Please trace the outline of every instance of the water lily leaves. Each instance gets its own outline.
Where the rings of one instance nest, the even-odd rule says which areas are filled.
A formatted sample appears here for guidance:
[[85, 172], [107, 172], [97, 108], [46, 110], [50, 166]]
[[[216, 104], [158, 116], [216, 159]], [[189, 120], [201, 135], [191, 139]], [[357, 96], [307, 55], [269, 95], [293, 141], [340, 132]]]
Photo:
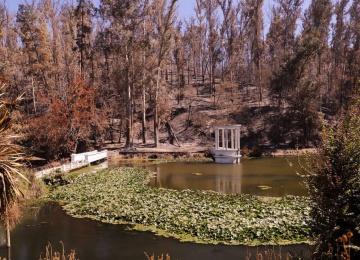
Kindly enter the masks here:
[[127, 168], [109, 168], [78, 178], [71, 184], [54, 189], [48, 197], [65, 204], [64, 209], [70, 214], [77, 217], [87, 217], [105, 222], [122, 224], [127, 223], [135, 224], [133, 228], [140, 230], [149, 230], [161, 235], [176, 237], [184, 241], [191, 241], [205, 243], [250, 244], [299, 243], [307, 241], [309, 230], [306, 224], [309, 219], [309, 198], [292, 196], [281, 198], [267, 198], [243, 194], [220, 194], [213, 191], [191, 190], [178, 191], [160, 188], [149, 187], [147, 184], [154, 173], [143, 169]]
[[191, 173], [194, 175], [200, 176], [204, 174], [202, 173]]

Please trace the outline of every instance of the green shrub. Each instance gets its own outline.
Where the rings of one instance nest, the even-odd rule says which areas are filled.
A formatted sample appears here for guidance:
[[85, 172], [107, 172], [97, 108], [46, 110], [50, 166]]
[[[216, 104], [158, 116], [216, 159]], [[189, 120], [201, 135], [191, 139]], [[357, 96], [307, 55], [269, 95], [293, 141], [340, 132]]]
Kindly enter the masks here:
[[333, 246], [336, 242], [337, 238], [350, 231], [354, 231], [354, 244], [359, 243], [360, 213], [360, 121], [359, 99], [350, 106], [348, 111], [340, 116], [338, 120], [338, 125], [334, 127], [327, 127], [323, 123], [322, 141], [317, 149], [317, 153], [312, 156], [308, 155], [306, 159], [307, 167], [303, 167], [306, 177], [305, 184], [312, 201], [311, 218], [310, 226], [315, 237], [316, 246], [315, 258], [321, 258], [321, 252], [329, 252], [329, 245]]
[[52, 173], [43, 177], [43, 180], [45, 184], [49, 186], [60, 185], [60, 186], [68, 184], [72, 182], [72, 180], [69, 176], [69, 175], [62, 173]]

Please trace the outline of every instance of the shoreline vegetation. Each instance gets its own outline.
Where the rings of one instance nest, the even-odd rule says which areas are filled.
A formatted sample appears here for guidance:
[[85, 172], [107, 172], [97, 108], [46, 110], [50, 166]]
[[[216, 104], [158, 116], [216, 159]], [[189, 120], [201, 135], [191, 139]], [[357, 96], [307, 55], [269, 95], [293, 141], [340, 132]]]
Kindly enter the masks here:
[[89, 218], [115, 224], [132, 224], [130, 228], [138, 230], [148, 230], [162, 236], [175, 238], [181, 241], [190, 241], [198, 243], [222, 243], [232, 245], [242, 244], [247, 245], [277, 245], [309, 243], [309, 230], [306, 224], [309, 218], [310, 200], [305, 197], [290, 196], [279, 198], [271, 198], [242, 194], [230, 194], [226, 195], [211, 191], [191, 190], [178, 191], [167, 189], [150, 187], [146, 185], [155, 174], [147, 170], [135, 168], [107, 168], [94, 173], [78, 177], [73, 183], [52, 190], [48, 198], [61, 203], [68, 214], [81, 218]]

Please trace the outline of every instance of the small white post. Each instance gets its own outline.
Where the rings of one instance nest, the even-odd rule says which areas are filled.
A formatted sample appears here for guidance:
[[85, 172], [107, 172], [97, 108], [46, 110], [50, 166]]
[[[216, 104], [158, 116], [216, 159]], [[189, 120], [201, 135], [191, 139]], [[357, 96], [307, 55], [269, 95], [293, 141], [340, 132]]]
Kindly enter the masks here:
[[76, 154], [71, 154], [71, 164], [75, 163]]
[[64, 173], [66, 170], [66, 165], [64, 163], [61, 168], [61, 169]]

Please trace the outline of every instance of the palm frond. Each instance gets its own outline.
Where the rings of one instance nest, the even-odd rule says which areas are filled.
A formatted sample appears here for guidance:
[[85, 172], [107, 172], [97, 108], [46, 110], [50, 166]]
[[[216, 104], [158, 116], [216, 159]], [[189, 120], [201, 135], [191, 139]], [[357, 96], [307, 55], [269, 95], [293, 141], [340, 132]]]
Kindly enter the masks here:
[[13, 143], [13, 141], [17, 136], [11, 134], [7, 131], [11, 126], [11, 113], [16, 104], [21, 100], [21, 96], [12, 101], [10, 101], [6, 98], [5, 85], [0, 86], [0, 216], [2, 219], [6, 218], [7, 214], [12, 206], [17, 203], [18, 199], [24, 195], [18, 188], [15, 180], [20, 177], [28, 182], [30, 181], [18, 170], [22, 167], [25, 156], [21, 151], [21, 147]]

